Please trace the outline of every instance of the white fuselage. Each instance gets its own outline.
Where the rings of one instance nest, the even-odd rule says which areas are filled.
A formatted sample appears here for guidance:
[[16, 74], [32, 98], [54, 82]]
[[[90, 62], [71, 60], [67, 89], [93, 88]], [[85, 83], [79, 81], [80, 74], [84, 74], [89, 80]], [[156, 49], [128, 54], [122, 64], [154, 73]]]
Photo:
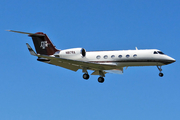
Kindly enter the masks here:
[[[86, 61], [95, 63], [104, 64], [115, 64], [119, 67], [137, 66], [160, 66], [169, 64], [176, 61], [172, 58], [164, 54], [160, 51], [156, 49], [149, 49], [147, 50], [126, 50], [108, 51], [92, 51], [86, 52], [86, 56], [84, 57], [74, 57], [73, 59], [76, 60]], [[64, 58], [67, 58], [72, 59], [72, 57], [73, 56], [68, 56]], [[158, 51], [162, 53], [163, 54], [158, 53]], [[153, 53], [156, 52], [157, 54]]]

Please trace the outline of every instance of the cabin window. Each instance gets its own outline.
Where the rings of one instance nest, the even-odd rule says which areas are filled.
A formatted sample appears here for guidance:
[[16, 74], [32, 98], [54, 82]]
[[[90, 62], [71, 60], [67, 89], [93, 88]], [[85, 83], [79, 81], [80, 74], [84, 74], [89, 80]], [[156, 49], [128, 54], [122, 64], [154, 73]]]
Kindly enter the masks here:
[[95, 58], [100, 59], [102, 57], [99, 55]]
[[117, 56], [120, 58], [122, 58], [122, 55]]
[[111, 58], [115, 58], [115, 55], [112, 55]]
[[107, 59], [109, 57], [106, 55], [105, 54], [104, 59]]
[[131, 57], [129, 56], [131, 55], [126, 55], [127, 58]]
[[134, 54], [133, 57], [137, 57], [137, 54]]

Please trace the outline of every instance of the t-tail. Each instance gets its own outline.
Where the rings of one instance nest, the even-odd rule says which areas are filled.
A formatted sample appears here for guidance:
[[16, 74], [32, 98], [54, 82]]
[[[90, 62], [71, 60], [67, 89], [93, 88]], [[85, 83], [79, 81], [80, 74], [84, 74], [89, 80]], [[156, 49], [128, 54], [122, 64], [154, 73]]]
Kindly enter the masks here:
[[46, 34], [42, 33], [43, 32], [38, 32], [34, 34], [34, 33], [21, 32], [19, 31], [8, 30], [8, 31], [13, 32], [25, 34], [28, 34], [29, 37], [32, 37], [33, 42], [36, 50], [37, 54], [44, 55], [52, 55], [56, 52], [60, 50], [57, 50], [51, 41]]

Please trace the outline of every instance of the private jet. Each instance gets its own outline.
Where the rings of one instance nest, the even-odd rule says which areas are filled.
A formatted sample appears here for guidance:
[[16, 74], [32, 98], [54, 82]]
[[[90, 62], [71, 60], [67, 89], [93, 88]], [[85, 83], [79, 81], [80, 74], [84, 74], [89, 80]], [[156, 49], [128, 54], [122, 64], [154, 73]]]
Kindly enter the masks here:
[[90, 75], [99, 75], [98, 81], [99, 83], [103, 83], [104, 82], [104, 78], [106, 73], [111, 73], [122, 74], [124, 68], [135, 66], [157, 66], [157, 67], [159, 71], [159, 77], [163, 77], [162, 69], [161, 66], [170, 64], [176, 61], [176, 60], [169, 56], [165, 54], [161, 51], [157, 49], [153, 49], [139, 50], [136, 46], [136, 50], [125, 50], [103, 51], [87, 51], [83, 48], [74, 48], [62, 50], [57, 49], [52, 43], [48, 36], [42, 32], [32, 33], [23, 32], [11, 30], [7, 31], [18, 33], [26, 34], [30, 37], [31, 37], [35, 47], [36, 51], [37, 52], [34, 51], [28, 43], [26, 43], [28, 49], [31, 55], [36, 56], [38, 61], [58, 66], [74, 71], [76, 71], [80, 69], [82, 69], [83, 75], [84, 80], [88, 80], [90, 76], [89, 75], [88, 70], [90, 70], [95, 71]]

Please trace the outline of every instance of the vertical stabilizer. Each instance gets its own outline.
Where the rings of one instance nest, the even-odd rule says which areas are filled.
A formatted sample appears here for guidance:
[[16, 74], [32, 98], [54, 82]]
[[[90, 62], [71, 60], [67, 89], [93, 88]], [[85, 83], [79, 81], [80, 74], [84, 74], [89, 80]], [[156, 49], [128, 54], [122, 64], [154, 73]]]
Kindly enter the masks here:
[[38, 32], [34, 34], [31, 34], [28, 36], [32, 37], [33, 42], [37, 53], [39, 54], [48, 55], [52, 55], [57, 51], [58, 51], [52, 43], [50, 39], [49, 39], [47, 35], [41, 32]]

